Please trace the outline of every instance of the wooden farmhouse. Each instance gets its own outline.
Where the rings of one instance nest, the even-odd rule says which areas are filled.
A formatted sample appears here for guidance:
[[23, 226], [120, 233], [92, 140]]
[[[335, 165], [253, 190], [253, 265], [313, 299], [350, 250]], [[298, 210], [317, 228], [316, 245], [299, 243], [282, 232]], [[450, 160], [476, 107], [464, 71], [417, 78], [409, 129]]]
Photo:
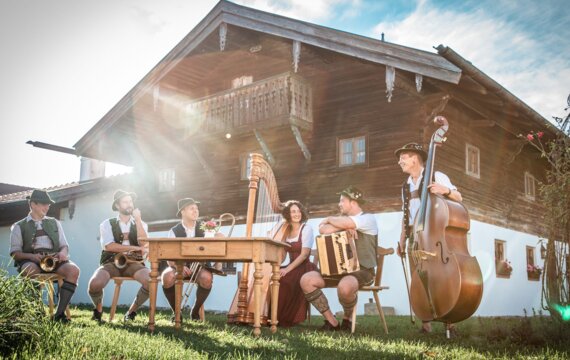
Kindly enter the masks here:
[[[80, 229], [69, 216], [69, 205], [93, 229], [87, 241], [76, 235], [73, 247], [97, 250], [96, 227], [105, 217], [86, 216], [88, 198], [110, 211], [112, 189], [124, 186], [138, 194], [138, 206], [153, 233], [163, 232], [176, 223], [176, 200], [187, 196], [201, 200], [201, 215], [208, 219], [229, 211], [243, 224], [247, 207], [248, 185], [248, 153], [261, 152], [274, 170], [281, 200], [298, 199], [308, 207], [313, 227], [325, 216], [337, 214], [338, 191], [351, 184], [361, 188], [367, 201], [365, 210], [377, 215], [381, 246], [394, 246], [399, 237], [402, 204], [400, 190], [405, 177], [398, 165], [394, 150], [411, 141], [427, 145], [435, 128], [432, 123], [434, 115], [445, 115], [451, 124], [446, 143], [437, 151], [436, 169], [446, 173], [461, 192], [471, 217], [469, 248], [481, 265], [485, 283], [483, 300], [476, 315], [520, 314], [540, 306], [540, 283], [526, 276], [527, 263], [543, 266], [538, 241], [543, 233], [537, 181], [544, 180], [546, 164], [518, 135], [541, 130], [550, 138], [555, 132], [547, 120], [449, 47], [439, 45], [436, 52], [427, 52], [252, 9], [221, 0], [183, 40], [74, 145], [76, 155], [133, 166], [132, 175], [84, 182], [52, 192], [58, 201], [53, 213], [74, 229]], [[383, 306], [394, 307], [397, 314], [407, 314], [407, 300], [400, 261], [394, 256], [386, 261], [384, 275], [390, 289], [383, 296]], [[0, 215], [4, 229], [27, 214], [23, 193], [0, 197]], [[96, 266], [94, 260], [81, 265], [83, 287]], [[497, 264], [502, 260], [509, 260], [514, 268], [511, 274], [500, 273]], [[222, 311], [228, 307], [230, 299], [209, 305]], [[234, 293], [235, 278], [230, 290], [214, 290]]]

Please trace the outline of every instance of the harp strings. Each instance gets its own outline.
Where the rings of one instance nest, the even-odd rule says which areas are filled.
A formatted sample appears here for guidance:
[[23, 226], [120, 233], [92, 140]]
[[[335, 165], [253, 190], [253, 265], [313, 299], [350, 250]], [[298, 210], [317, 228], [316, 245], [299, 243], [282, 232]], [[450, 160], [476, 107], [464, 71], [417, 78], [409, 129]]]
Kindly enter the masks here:
[[276, 193], [276, 186], [275, 182], [269, 182], [260, 180], [257, 195], [255, 220], [252, 232], [252, 235], [256, 237], [268, 237], [277, 224], [282, 219], [279, 210], [272, 205], [277, 201], [271, 197]]

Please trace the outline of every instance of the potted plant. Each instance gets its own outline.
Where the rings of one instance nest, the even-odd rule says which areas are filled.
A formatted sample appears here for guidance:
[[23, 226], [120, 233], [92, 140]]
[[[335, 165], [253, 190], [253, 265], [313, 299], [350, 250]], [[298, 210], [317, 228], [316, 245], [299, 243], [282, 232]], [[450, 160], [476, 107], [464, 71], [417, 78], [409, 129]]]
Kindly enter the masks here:
[[497, 275], [503, 276], [506, 277], [510, 277], [511, 274], [513, 269], [510, 262], [506, 259], [502, 260], [499, 260], [496, 264], [496, 271]]
[[539, 266], [530, 264], [528, 265], [527, 266], [527, 271], [528, 279], [531, 280], [539, 280], [542, 272], [542, 270]]

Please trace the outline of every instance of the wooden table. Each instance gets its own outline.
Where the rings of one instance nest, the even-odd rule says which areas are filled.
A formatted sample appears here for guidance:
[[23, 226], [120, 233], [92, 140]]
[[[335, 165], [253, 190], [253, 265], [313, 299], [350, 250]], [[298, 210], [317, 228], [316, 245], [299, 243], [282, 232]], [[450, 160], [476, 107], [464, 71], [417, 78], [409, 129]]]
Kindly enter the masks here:
[[281, 249], [290, 245], [276, 241], [269, 238], [255, 237], [217, 237], [213, 238], [148, 238], [149, 250], [149, 258], [151, 266], [150, 281], [150, 299], [149, 330], [154, 332], [158, 275], [158, 268], [160, 260], [170, 260], [176, 262], [177, 272], [175, 287], [176, 304], [175, 309], [175, 328], [179, 329], [181, 324], [180, 317], [180, 305], [182, 292], [183, 278], [182, 271], [184, 262], [191, 261], [240, 262], [253, 262], [255, 267], [254, 278], [254, 335], [258, 336], [261, 334], [260, 325], [262, 298], [261, 300], [262, 268], [263, 263], [268, 262], [272, 264], [271, 306], [271, 331], [276, 333], [277, 317], [277, 308], [279, 285], [279, 273], [281, 257]]

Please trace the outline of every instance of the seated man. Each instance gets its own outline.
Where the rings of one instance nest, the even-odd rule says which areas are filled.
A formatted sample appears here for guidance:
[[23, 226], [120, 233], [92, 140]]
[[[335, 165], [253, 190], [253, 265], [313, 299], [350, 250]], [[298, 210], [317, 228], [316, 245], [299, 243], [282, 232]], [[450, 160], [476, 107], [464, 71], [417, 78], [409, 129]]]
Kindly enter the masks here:
[[[307, 300], [326, 318], [322, 330], [351, 330], [352, 326], [350, 319], [356, 305], [359, 287], [373, 283], [376, 264], [376, 253], [378, 238], [378, 230], [374, 215], [363, 213], [361, 206], [365, 203], [362, 192], [352, 185], [338, 193], [340, 197], [339, 206], [342, 216], [336, 216], [328, 217], [320, 223], [319, 230], [322, 235], [346, 230], [354, 234], [357, 255], [360, 265], [360, 270], [349, 274], [325, 278], [317, 271], [307, 272], [301, 279], [301, 286]], [[339, 300], [345, 312], [341, 326], [338, 321], [330, 310], [328, 301], [320, 289], [326, 287], [336, 286]]]
[[118, 189], [114, 194], [112, 209], [119, 212], [118, 217], [105, 220], [100, 224], [100, 241], [103, 249], [100, 260], [100, 266], [95, 272], [89, 282], [88, 290], [94, 306], [92, 319], [102, 323], [102, 309], [103, 289], [112, 277], [132, 277], [142, 285], [124, 318], [125, 322], [134, 320], [136, 316], [136, 311], [149, 297], [149, 288], [150, 270], [141, 262], [130, 262], [124, 268], [120, 269], [114, 264], [114, 259], [117, 253], [130, 253], [140, 256], [147, 251], [142, 245], [141, 238], [146, 238], [148, 226], [142, 221], [140, 210], [134, 207], [135, 193], [131, 193]]
[[[171, 228], [168, 234], [169, 238], [180, 237], [204, 237], [204, 231], [201, 227], [202, 222], [198, 221], [199, 213], [198, 205], [201, 203], [191, 198], [185, 198], [178, 201], [178, 208], [177, 217], [181, 217], [181, 222]], [[199, 311], [210, 293], [213, 281], [212, 269], [202, 266], [196, 277], [197, 290], [195, 302], [191, 312], [191, 320], [199, 320]], [[175, 290], [176, 270], [174, 262], [168, 261], [169, 266], [162, 272], [161, 279], [163, 286], [163, 291], [173, 311], [175, 310]], [[191, 262], [184, 263], [183, 273], [184, 279], [188, 279], [192, 276], [191, 266]]]
[[65, 311], [76, 289], [80, 271], [76, 264], [69, 261], [68, 244], [62, 227], [59, 221], [51, 217], [46, 216], [50, 207], [54, 202], [46, 191], [40, 190], [34, 190], [28, 200], [30, 211], [27, 217], [14, 224], [11, 229], [11, 243], [10, 252], [20, 273], [24, 276], [33, 278], [37, 274], [44, 273], [40, 266], [41, 260], [48, 254], [53, 256], [57, 260], [53, 272], [64, 277], [64, 283], [59, 290], [59, 296], [58, 305], [54, 317], [54, 321], [65, 323], [69, 322], [65, 315]]

